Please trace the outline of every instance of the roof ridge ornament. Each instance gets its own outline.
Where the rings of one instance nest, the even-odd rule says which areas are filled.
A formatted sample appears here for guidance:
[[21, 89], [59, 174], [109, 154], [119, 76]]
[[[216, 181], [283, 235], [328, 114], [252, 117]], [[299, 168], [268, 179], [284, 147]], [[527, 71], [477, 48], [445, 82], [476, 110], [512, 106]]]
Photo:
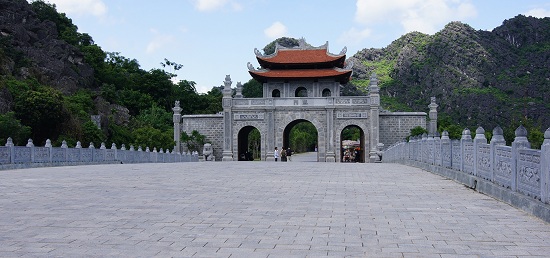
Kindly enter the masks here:
[[302, 38], [299, 39], [298, 42], [299, 45], [297, 46], [301, 49], [307, 49], [307, 45], [305, 40], [306, 39], [302, 37]]
[[264, 55], [256, 48], [254, 48], [254, 52], [256, 56], [260, 57], [264, 57]]
[[251, 71], [256, 71], [256, 70], [253, 65], [249, 62], [248, 61], [247, 66], [250, 72]]
[[345, 45], [344, 48], [340, 51], [339, 55], [345, 55], [347, 51], [347, 47]]

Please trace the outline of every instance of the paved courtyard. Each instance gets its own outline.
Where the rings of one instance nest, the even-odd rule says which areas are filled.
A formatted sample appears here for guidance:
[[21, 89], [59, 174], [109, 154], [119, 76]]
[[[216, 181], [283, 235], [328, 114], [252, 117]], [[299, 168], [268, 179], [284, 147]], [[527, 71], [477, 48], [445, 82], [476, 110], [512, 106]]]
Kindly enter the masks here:
[[0, 257], [7, 257], [109, 257], [325, 257], [518, 257], [550, 257], [550, 225], [521, 211], [444, 178], [418, 169], [396, 164], [347, 164], [304, 162], [203, 162], [204, 163], [103, 165], [41, 168], [0, 171]]

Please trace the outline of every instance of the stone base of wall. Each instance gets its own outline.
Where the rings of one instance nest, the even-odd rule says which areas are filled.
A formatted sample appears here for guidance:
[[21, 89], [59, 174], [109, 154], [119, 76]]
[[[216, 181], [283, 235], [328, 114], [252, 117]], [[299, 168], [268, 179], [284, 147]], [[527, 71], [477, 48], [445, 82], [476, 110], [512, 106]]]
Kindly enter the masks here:
[[429, 172], [451, 179], [464, 185], [476, 191], [506, 203], [512, 206], [522, 210], [547, 222], [550, 223], [550, 205], [544, 203], [531, 197], [518, 193], [493, 183], [463, 172], [434, 165], [408, 160], [399, 160], [398, 163], [423, 169]]

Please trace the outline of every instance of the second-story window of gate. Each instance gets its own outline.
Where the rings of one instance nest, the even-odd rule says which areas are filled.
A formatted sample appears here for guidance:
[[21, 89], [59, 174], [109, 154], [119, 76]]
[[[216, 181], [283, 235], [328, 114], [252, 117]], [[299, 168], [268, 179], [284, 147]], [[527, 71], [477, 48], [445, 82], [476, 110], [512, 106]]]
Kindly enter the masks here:
[[277, 98], [281, 97], [281, 95], [280, 90], [276, 89], [275, 88], [272, 92], [272, 96], [273, 98]]
[[306, 97], [308, 96], [307, 91], [308, 90], [304, 87], [298, 87], [295, 92], [295, 97]]
[[331, 97], [331, 93], [330, 89], [326, 88], [322, 91], [322, 97]]

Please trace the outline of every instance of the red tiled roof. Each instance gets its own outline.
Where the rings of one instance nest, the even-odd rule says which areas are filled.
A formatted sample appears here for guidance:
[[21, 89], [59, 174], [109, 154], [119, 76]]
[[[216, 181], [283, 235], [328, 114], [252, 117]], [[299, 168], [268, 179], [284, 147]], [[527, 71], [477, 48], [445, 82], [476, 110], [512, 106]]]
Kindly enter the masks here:
[[280, 49], [274, 56], [270, 57], [257, 57], [259, 61], [262, 60], [270, 63], [287, 64], [295, 64], [318, 63], [323, 63], [332, 62], [337, 60], [343, 58], [345, 59], [345, 55], [332, 56], [327, 53], [327, 49]]
[[297, 79], [320, 78], [333, 78], [343, 83], [347, 83], [348, 82], [352, 72], [351, 70], [347, 70], [341, 71], [334, 69], [295, 69], [293, 70], [278, 70], [256, 71], [249, 71], [252, 77], [260, 81], [265, 81], [268, 79]]

